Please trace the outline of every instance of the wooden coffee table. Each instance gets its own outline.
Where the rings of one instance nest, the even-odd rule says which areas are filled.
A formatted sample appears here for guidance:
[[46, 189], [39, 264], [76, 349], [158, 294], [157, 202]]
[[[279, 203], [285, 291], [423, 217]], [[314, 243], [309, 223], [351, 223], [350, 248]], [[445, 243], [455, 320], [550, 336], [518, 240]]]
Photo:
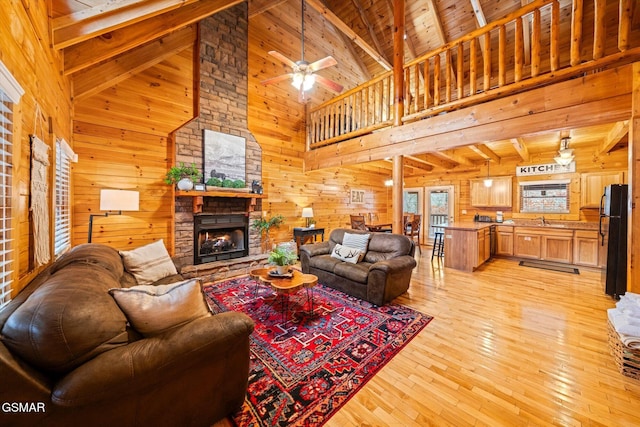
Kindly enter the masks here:
[[302, 288], [307, 289], [307, 301], [310, 305], [310, 311], [308, 314], [313, 314], [313, 287], [317, 284], [318, 280], [317, 276], [310, 274], [306, 274], [296, 269], [292, 269], [292, 277], [281, 277], [273, 276], [268, 273], [275, 268], [261, 268], [250, 271], [250, 277], [258, 282], [271, 287], [282, 300], [283, 314], [283, 322], [287, 320], [289, 300], [288, 295], [298, 292]]

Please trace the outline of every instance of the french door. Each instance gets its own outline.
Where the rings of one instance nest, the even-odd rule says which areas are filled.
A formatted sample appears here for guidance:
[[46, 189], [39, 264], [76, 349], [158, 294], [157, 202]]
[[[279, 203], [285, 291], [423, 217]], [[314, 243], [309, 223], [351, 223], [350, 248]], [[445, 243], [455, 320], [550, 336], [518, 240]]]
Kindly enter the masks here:
[[424, 240], [432, 243], [435, 231], [438, 231], [438, 225], [454, 221], [454, 207], [455, 202], [453, 186], [432, 186], [430, 187], [425, 187], [425, 211], [427, 212], [424, 223], [425, 234], [427, 238]]

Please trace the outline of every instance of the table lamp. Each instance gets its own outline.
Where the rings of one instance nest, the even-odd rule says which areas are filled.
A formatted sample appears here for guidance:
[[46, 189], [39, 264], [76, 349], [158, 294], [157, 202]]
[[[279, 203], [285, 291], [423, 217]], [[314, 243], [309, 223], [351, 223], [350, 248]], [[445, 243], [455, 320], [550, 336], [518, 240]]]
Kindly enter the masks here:
[[90, 214], [88, 234], [88, 242], [91, 243], [92, 239], [92, 233], [93, 217], [100, 216], [108, 217], [110, 213], [109, 211], [119, 211], [115, 214], [121, 215], [123, 211], [139, 211], [139, 192], [137, 191], [106, 189], [100, 189], [100, 211], [108, 211], [103, 214]]
[[306, 227], [309, 228], [310, 226], [310, 220], [313, 216], [313, 209], [310, 207], [306, 207], [302, 209], [302, 217], [305, 218], [306, 218]]

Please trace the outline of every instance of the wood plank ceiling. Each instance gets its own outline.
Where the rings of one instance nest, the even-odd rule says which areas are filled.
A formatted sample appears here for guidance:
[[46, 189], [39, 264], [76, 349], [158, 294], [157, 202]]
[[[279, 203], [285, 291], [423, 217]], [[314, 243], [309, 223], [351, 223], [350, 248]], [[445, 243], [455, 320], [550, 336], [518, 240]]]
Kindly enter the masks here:
[[[90, 98], [103, 90], [157, 65], [193, 45], [196, 37], [195, 23], [205, 17], [242, 2], [238, 0], [52, 0], [51, 27], [55, 48], [64, 53], [65, 73], [73, 82], [75, 100], [79, 102]], [[390, 69], [393, 56], [393, 0], [306, 0], [305, 25], [305, 58], [312, 62], [331, 54], [339, 63], [318, 73], [339, 83], [348, 90]], [[409, 173], [478, 165], [490, 160], [498, 162], [503, 158], [515, 157], [526, 163], [532, 154], [557, 151], [562, 136], [570, 136], [570, 148], [589, 150], [595, 155], [626, 147], [628, 123], [612, 123], [605, 125], [537, 135], [524, 135], [520, 138], [504, 141], [479, 141], [474, 145], [437, 153], [416, 153], [405, 160]], [[414, 0], [406, 2], [405, 17], [406, 21], [405, 60], [410, 60], [518, 9], [531, 0]], [[300, 0], [249, 0], [250, 31], [259, 35], [259, 46], [249, 45], [250, 65], [250, 81], [259, 81], [289, 72], [288, 67], [268, 54], [268, 50], [276, 50], [294, 61], [301, 55], [301, 29]], [[255, 96], [271, 97], [275, 93], [286, 93], [289, 99], [297, 100], [295, 89], [287, 82], [281, 82], [275, 88], [254, 86]], [[328, 100], [335, 94], [316, 84], [310, 99], [312, 105]], [[391, 167], [388, 162], [376, 162], [370, 167], [386, 169]], [[302, 116], [304, 106], [292, 105], [298, 115]], [[170, 120], [163, 131], [171, 132], [173, 125]], [[572, 0], [560, 0], [568, 4]]]

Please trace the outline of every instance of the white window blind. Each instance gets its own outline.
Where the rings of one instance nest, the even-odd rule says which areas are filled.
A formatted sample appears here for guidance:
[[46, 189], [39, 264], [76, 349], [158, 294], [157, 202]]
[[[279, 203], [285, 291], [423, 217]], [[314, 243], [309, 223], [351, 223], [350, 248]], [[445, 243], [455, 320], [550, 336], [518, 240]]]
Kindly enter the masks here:
[[56, 139], [56, 162], [55, 203], [55, 212], [54, 251], [54, 256], [59, 256], [71, 247], [71, 213], [70, 190], [70, 182], [71, 170], [70, 163], [76, 160], [76, 156], [64, 139]]
[[12, 207], [12, 169], [13, 165], [12, 152], [13, 103], [9, 99], [4, 91], [0, 88], [0, 207], [1, 211], [0, 220], [0, 275], [2, 279], [0, 290], [0, 308], [5, 306], [11, 300], [11, 295], [13, 279], [13, 259], [14, 255], [13, 240]]

